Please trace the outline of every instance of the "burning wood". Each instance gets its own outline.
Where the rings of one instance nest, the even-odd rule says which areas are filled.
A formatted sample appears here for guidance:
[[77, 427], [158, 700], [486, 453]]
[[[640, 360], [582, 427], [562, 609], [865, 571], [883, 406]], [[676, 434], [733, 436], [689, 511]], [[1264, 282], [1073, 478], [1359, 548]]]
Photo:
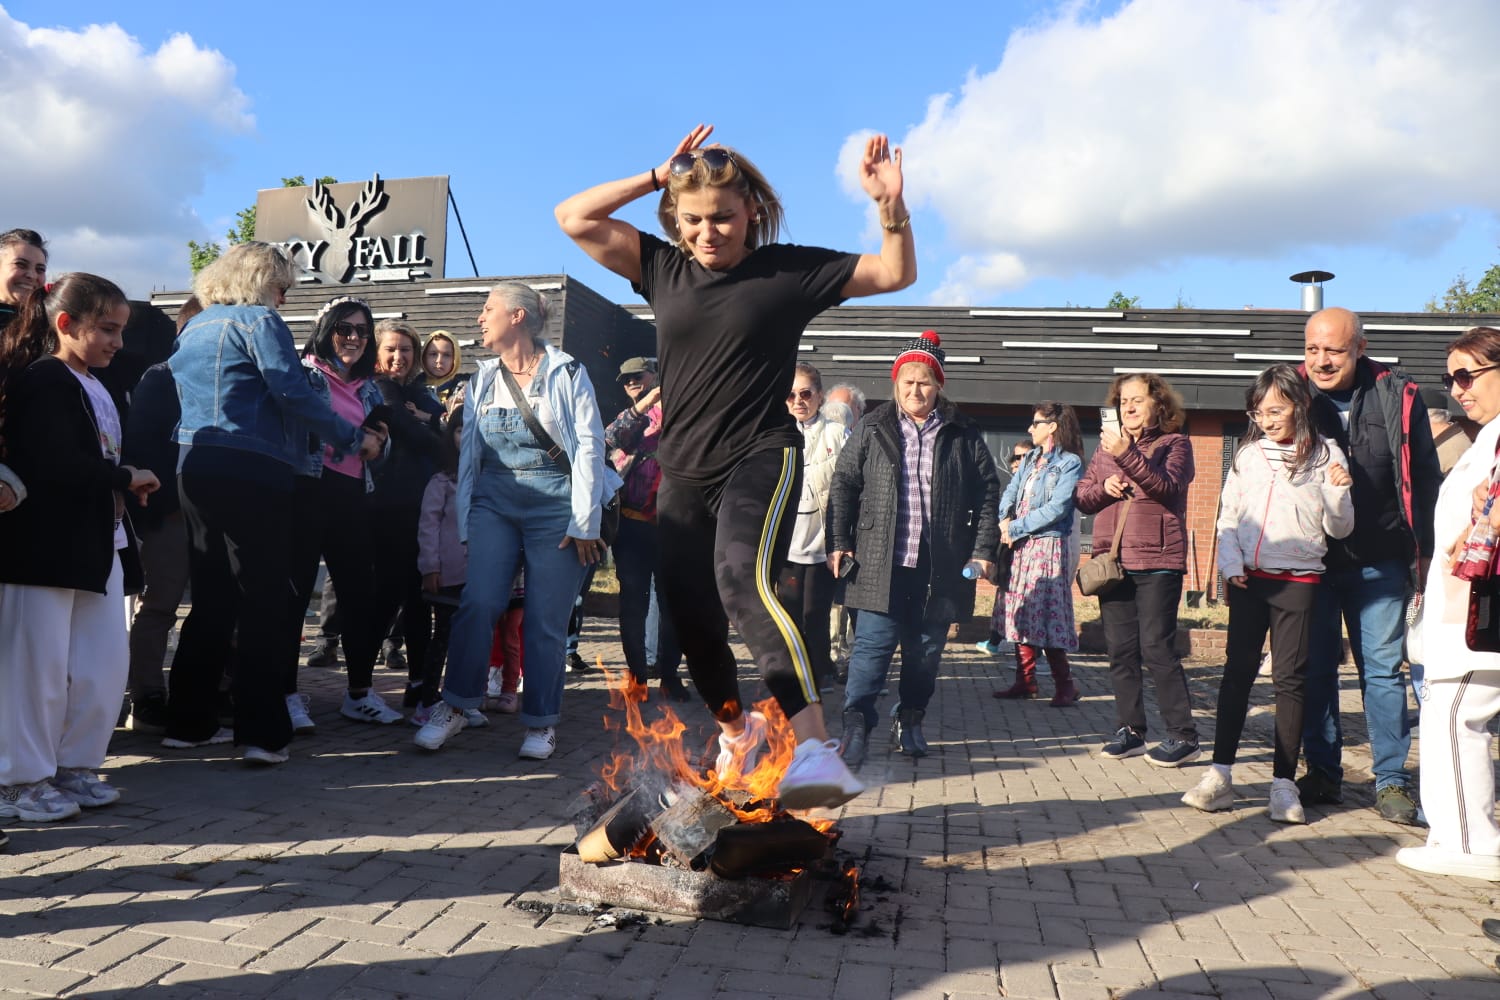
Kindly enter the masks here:
[[750, 875], [804, 868], [822, 859], [830, 850], [830, 841], [827, 835], [802, 820], [784, 818], [769, 823], [728, 826], [718, 832], [711, 860], [711, 868], [715, 874], [727, 879], [740, 879]]
[[619, 859], [627, 855], [638, 844], [649, 829], [652, 818], [661, 809], [659, 798], [653, 798], [646, 789], [636, 789], [623, 797], [604, 813], [594, 825], [577, 840], [579, 857], [586, 862], [601, 863]]
[[668, 795], [675, 800], [651, 821], [651, 830], [668, 854], [682, 866], [702, 871], [708, 865], [704, 854], [713, 847], [717, 837], [723, 830], [736, 822], [735, 814], [701, 789], [688, 785], [678, 785]]

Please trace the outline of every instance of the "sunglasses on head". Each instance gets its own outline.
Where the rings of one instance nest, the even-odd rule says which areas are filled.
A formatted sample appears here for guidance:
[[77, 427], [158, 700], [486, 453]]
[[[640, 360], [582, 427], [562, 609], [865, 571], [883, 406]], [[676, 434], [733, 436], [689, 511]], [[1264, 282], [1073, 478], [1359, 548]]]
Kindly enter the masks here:
[[355, 324], [344, 321], [333, 323], [332, 329], [334, 334], [348, 338], [367, 339], [369, 335], [369, 328], [362, 324]]
[[809, 387], [798, 390], [793, 390], [788, 393], [787, 402], [797, 401], [801, 401], [805, 402], [810, 400], [817, 391]]
[[1470, 389], [1476, 377], [1481, 374], [1496, 369], [1499, 365], [1489, 365], [1472, 370], [1466, 369], [1461, 369], [1450, 374], [1443, 374], [1440, 378], [1445, 389], [1451, 391], [1455, 384], [1462, 390]]
[[732, 153], [720, 147], [711, 147], [704, 149], [697, 149], [678, 154], [669, 160], [669, 169], [671, 174], [677, 176], [691, 173], [697, 160], [701, 159], [710, 172], [717, 173], [727, 168], [730, 164], [735, 162]]

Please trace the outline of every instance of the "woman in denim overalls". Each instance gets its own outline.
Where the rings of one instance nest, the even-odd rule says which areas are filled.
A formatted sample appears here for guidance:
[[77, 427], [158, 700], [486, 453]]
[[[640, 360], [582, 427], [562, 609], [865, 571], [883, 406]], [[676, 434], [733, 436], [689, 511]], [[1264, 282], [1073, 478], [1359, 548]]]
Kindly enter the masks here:
[[[555, 747], [555, 726], [560, 718], [567, 623], [586, 569], [604, 555], [599, 535], [600, 505], [621, 483], [605, 462], [602, 426], [591, 382], [581, 363], [538, 339], [546, 323], [546, 299], [524, 283], [502, 283], [493, 289], [479, 318], [484, 346], [500, 357], [480, 363], [466, 394], [456, 503], [460, 538], [468, 545], [469, 578], [451, 627], [450, 651], [442, 698], [415, 739], [418, 746], [434, 751], [465, 726], [464, 709], [478, 709], [484, 697], [492, 632], [509, 601], [512, 581], [524, 558], [526, 577], [524, 656], [527, 673], [520, 716], [527, 729], [519, 756], [539, 760], [549, 758]], [[498, 365], [504, 363], [545, 430], [569, 457], [571, 476], [545, 450], [522, 417]]]

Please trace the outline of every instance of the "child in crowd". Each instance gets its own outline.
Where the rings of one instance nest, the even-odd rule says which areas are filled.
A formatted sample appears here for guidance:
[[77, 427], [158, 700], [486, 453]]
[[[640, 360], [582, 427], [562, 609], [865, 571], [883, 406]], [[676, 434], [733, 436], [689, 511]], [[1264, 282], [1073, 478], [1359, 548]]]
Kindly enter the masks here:
[[1232, 808], [1234, 797], [1231, 775], [1267, 630], [1270, 634], [1275, 702], [1273, 780], [1269, 796], [1269, 815], [1276, 822], [1304, 823], [1305, 816], [1294, 781], [1303, 725], [1304, 690], [1316, 589], [1325, 567], [1326, 537], [1343, 538], [1354, 529], [1354, 512], [1345, 457], [1335, 443], [1321, 437], [1309, 423], [1309, 393], [1294, 367], [1276, 364], [1261, 374], [1246, 395], [1250, 429], [1224, 485], [1218, 529], [1219, 569], [1228, 585], [1229, 620], [1226, 663], [1219, 693], [1213, 763], [1197, 786], [1183, 796], [1183, 803], [1207, 812]]
[[29, 499], [0, 520], [0, 692], [0, 816], [35, 822], [53, 822], [117, 800], [120, 793], [93, 773], [103, 763], [124, 695], [129, 667], [123, 595], [140, 587], [140, 564], [122, 495], [129, 491], [142, 503], [160, 485], [154, 473], [119, 464], [121, 420], [115, 401], [88, 369], [106, 367], [123, 345], [122, 331], [131, 313], [125, 295], [111, 281], [77, 272], [29, 292], [0, 343], [0, 403], [4, 416], [6, 460], [29, 489]]
[[524, 614], [525, 576], [524, 568], [518, 572], [513, 584], [511, 598], [506, 611], [497, 623], [490, 653], [490, 669], [486, 694], [491, 700], [495, 710], [507, 714], [514, 714], [520, 710], [519, 690], [524, 669]]

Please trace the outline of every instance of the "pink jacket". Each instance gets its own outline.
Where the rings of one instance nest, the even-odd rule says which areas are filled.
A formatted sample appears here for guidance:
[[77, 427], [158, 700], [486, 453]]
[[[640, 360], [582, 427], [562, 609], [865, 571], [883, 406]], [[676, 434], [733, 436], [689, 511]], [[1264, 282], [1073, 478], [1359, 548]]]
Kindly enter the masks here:
[[456, 503], [456, 481], [454, 477], [440, 472], [432, 476], [424, 492], [418, 522], [418, 570], [423, 575], [438, 573], [440, 587], [461, 586], [466, 582], [467, 559], [465, 546], [459, 540]]

